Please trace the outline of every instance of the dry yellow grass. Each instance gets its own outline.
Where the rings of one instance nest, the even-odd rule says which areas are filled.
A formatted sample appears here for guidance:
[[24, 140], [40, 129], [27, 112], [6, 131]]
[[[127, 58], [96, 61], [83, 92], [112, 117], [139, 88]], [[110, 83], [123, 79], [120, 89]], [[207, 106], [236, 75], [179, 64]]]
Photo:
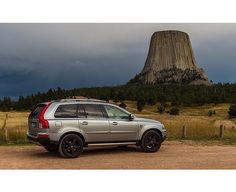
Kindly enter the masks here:
[[[0, 143], [6, 143], [4, 142], [13, 143], [23, 143], [27, 141], [26, 137], [27, 127], [27, 120], [29, 113], [29, 111], [23, 112], [17, 112], [14, 111], [10, 112], [0, 112], [0, 126], [1, 130], [0, 135]], [[3, 128], [5, 118], [7, 117], [6, 124], [5, 128], [4, 126]]]
[[[180, 107], [180, 115], [174, 116], [167, 113], [159, 114], [157, 111], [158, 103], [153, 106], [146, 105], [142, 112], [137, 111], [136, 106], [136, 102], [130, 101], [125, 101], [127, 106], [127, 110], [135, 114], [139, 117], [144, 117], [154, 119], [162, 122], [166, 127], [168, 134], [169, 138], [182, 138], [182, 129], [184, 125], [187, 130], [187, 138], [192, 139], [210, 139], [219, 137], [219, 128], [221, 124], [225, 127], [224, 137], [230, 139], [236, 139], [236, 127], [235, 120], [228, 118], [228, 112], [229, 104], [217, 104], [219, 105], [210, 104], [202, 106], [192, 107]], [[211, 117], [208, 116], [208, 110], [215, 110], [216, 114]], [[167, 107], [166, 110], [167, 111], [172, 107]]]
[[7, 123], [6, 127], [9, 129], [15, 129], [15, 127], [19, 127], [26, 128], [27, 126], [27, 119], [29, 114], [28, 110], [27, 112], [17, 112], [14, 111], [10, 112], [0, 112], [0, 118], [1, 120], [0, 125], [2, 125], [4, 121], [5, 117], [6, 119], [6, 115], [8, 116]]

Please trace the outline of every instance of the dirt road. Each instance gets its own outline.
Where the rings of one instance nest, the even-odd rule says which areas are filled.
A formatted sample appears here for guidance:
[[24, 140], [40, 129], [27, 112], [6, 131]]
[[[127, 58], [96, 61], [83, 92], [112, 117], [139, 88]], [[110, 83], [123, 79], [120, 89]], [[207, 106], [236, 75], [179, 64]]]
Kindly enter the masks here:
[[223, 146], [213, 145], [207, 146], [196, 144], [192, 144], [173, 141], [165, 141], [163, 144], [159, 152], [155, 153], [146, 153], [140, 152], [140, 150], [133, 146], [123, 149], [115, 147], [103, 148], [92, 148], [85, 150], [83, 154], [79, 158], [73, 159], [63, 159], [58, 154], [46, 152], [42, 147], [36, 146], [0, 146], [0, 169], [236, 169], [236, 146], [229, 146], [225, 145]]

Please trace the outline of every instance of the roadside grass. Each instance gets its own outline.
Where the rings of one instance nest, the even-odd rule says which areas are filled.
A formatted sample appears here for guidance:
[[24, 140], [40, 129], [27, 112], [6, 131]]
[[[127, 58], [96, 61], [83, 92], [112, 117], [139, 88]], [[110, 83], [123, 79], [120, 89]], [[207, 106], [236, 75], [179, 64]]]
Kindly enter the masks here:
[[[158, 104], [152, 106], [146, 105], [142, 112], [137, 111], [136, 106], [136, 102], [132, 101], [123, 101], [127, 106], [127, 110], [134, 114], [138, 117], [148, 118], [160, 121], [164, 124], [167, 130], [167, 140], [183, 140], [185, 141], [190, 140], [198, 142], [204, 142], [208, 143], [213, 142], [217, 142], [225, 144], [236, 144], [236, 119], [229, 119], [227, 112], [230, 104], [208, 104], [203, 106], [189, 107], [180, 107], [180, 115], [174, 116], [167, 113], [159, 114], [157, 111]], [[0, 145], [29, 144], [26, 137], [27, 129], [27, 119], [30, 111], [26, 111], [20, 112], [12, 111], [10, 112], [0, 112]], [[224, 131], [224, 137], [222, 138], [219, 137], [220, 128], [219, 127], [221, 123], [225, 126]], [[208, 110], [215, 110], [216, 114], [211, 117], [208, 116]], [[183, 126], [187, 127], [186, 128], [186, 138], [182, 138]], [[168, 104], [169, 106], [166, 108], [166, 112], [172, 107]], [[6, 116], [7, 116], [5, 127], [3, 127]]]
[[[188, 107], [184, 107], [180, 106], [180, 115], [174, 116], [166, 113], [171, 107], [170, 103], [167, 103], [168, 107], [166, 107], [165, 113], [161, 114], [157, 112], [157, 107], [161, 104], [159, 103], [152, 106], [146, 104], [142, 112], [137, 111], [136, 106], [136, 102], [132, 101], [123, 101], [127, 106], [127, 110], [133, 113], [138, 117], [142, 117], [157, 120], [163, 123], [167, 130], [167, 140], [192, 140], [198, 142], [219, 142], [225, 144], [236, 144], [236, 119], [229, 119], [228, 114], [228, 109], [230, 104], [225, 103], [221, 104], [209, 104], [201, 106]], [[220, 127], [221, 123], [224, 127], [224, 137], [220, 139]], [[216, 114], [211, 117], [208, 116], [208, 110], [215, 110]], [[183, 139], [183, 126], [186, 126], [186, 131], [187, 137]]]
[[[0, 145], [10, 144], [8, 145], [17, 144], [27, 144], [28, 142], [26, 135], [27, 131], [27, 120], [29, 113], [29, 111], [19, 112], [12, 111], [10, 112], [0, 112]], [[4, 122], [6, 119], [6, 124], [4, 128], [3, 126]]]
[[26, 136], [27, 130], [26, 132], [26, 127], [16, 126], [14, 130], [12, 129], [10, 129], [8, 135], [9, 133], [8, 143], [19, 144], [24, 143], [28, 143], [28, 141]]

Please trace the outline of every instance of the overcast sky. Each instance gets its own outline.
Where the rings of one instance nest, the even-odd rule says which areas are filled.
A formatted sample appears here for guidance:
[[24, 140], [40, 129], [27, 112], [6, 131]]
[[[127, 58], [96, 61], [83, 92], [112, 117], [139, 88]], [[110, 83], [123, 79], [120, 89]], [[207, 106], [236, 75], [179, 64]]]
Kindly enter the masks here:
[[51, 88], [61, 87], [66, 89], [70, 88], [100, 86], [117, 85], [124, 84], [136, 74], [141, 71], [146, 59], [151, 35], [156, 31], [173, 29], [187, 32], [190, 36], [197, 63], [201, 67], [207, 72], [209, 79], [215, 82], [236, 82], [236, 24], [0, 24], [0, 97], [7, 96], [17, 97], [20, 95], [26, 95], [40, 91], [45, 91]]

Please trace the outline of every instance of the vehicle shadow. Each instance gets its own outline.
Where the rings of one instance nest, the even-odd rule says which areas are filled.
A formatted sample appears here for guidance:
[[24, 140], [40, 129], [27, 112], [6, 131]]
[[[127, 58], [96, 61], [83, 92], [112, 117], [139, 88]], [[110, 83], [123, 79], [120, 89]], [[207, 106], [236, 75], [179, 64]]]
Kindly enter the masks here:
[[[133, 153], [141, 152], [141, 150], [139, 147], [133, 146], [123, 147], [111, 146], [107, 147], [107, 146], [105, 147], [96, 147], [84, 148], [84, 149], [83, 153], [78, 157], [81, 158], [89, 156], [100, 155], [118, 154], [122, 154], [134, 152]], [[61, 157], [59, 153], [60, 152], [48, 152], [45, 150], [38, 152], [30, 153], [30, 155], [39, 158], [57, 158]]]
[[135, 153], [137, 152], [141, 152], [141, 149], [138, 147], [134, 146], [122, 147], [113, 146], [111, 147], [93, 147], [85, 149], [82, 154], [81, 157], [83, 156], [100, 155], [112, 154], [116, 154], [120, 153], [121, 154], [133, 152]]

